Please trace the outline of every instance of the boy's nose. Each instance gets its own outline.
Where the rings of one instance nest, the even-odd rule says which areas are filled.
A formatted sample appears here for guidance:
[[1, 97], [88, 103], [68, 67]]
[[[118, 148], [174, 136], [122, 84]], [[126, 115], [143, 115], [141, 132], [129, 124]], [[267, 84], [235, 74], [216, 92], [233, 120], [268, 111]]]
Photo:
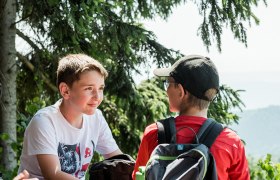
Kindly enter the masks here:
[[100, 96], [99, 92], [94, 90], [92, 93], [93, 98], [95, 99], [99, 99], [100, 97]]

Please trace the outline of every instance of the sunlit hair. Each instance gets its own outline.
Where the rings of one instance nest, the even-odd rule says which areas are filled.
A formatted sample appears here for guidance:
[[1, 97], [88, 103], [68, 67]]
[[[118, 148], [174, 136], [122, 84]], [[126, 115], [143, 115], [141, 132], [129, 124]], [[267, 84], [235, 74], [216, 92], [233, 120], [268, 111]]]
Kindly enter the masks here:
[[[190, 107], [197, 107], [201, 110], [207, 109], [209, 107], [210, 101], [205, 101], [207, 100], [200, 99], [196, 97], [190, 93], [189, 94], [187, 102], [184, 103], [182, 109], [186, 109]], [[215, 89], [210, 89], [205, 92], [205, 96], [209, 99], [213, 100], [214, 99], [216, 94], [217, 94], [217, 90]]]
[[100, 73], [104, 78], [105, 79], [107, 78], [108, 74], [105, 68], [100, 63], [89, 56], [84, 54], [69, 54], [59, 60], [57, 71], [57, 85], [58, 87], [61, 82], [65, 82], [69, 87], [72, 87], [72, 85], [75, 81], [79, 80], [80, 76], [83, 72], [92, 71], [96, 71]]

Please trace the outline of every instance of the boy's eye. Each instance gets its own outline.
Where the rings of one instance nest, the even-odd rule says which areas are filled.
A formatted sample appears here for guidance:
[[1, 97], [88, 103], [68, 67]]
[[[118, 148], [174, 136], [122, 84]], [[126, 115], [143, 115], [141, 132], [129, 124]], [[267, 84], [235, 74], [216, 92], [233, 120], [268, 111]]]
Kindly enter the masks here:
[[86, 90], [92, 90], [94, 88], [90, 87], [87, 87]]

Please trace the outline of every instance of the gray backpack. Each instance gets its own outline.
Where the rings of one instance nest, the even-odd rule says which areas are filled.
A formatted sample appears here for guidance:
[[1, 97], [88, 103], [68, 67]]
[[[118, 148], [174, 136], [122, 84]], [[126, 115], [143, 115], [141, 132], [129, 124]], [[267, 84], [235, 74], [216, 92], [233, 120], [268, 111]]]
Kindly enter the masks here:
[[[138, 169], [140, 170], [136, 175], [137, 180], [145, 179], [150, 180], [197, 180], [206, 179], [217, 180], [217, 177], [215, 161], [212, 155], [209, 150], [216, 138], [224, 128], [223, 125], [211, 119], [207, 119], [200, 129], [193, 143], [191, 144], [176, 144], [176, 133], [182, 129], [180, 129], [176, 132], [175, 124], [173, 116], [172, 117], [157, 122], [158, 130], [158, 140], [159, 144], [154, 150], [151, 155], [149, 160], [145, 168], [141, 167]], [[187, 127], [181, 128], [189, 128], [195, 133], [191, 128]]]

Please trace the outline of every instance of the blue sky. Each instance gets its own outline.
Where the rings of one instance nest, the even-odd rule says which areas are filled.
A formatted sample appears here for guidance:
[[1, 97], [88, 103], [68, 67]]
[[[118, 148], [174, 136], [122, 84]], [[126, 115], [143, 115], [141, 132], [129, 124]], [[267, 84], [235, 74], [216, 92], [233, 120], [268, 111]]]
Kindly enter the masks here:
[[222, 51], [220, 54], [214, 44], [208, 53], [201, 40], [197, 35], [197, 29], [201, 22], [202, 17], [198, 15], [197, 7], [190, 2], [175, 8], [173, 13], [166, 21], [156, 17], [153, 21], [145, 21], [145, 27], [154, 32], [157, 37], [159, 42], [169, 48], [179, 50], [184, 54], [200, 54], [210, 57], [216, 64], [220, 74], [221, 84], [225, 84], [235, 89], [243, 89], [247, 91], [240, 94], [247, 107], [244, 109], [253, 109], [265, 107], [272, 105], [280, 105], [280, 50], [279, 46], [280, 38], [280, 20], [279, 22], [280, 13], [279, 9], [280, 5], [280, 1], [276, 0], [270, 0], [267, 7], [262, 3], [254, 9], [255, 15], [260, 18], [260, 23], [257, 27], [253, 22], [251, 27], [247, 26], [248, 47], [234, 39], [232, 34], [229, 30], [225, 29], [222, 38]]

